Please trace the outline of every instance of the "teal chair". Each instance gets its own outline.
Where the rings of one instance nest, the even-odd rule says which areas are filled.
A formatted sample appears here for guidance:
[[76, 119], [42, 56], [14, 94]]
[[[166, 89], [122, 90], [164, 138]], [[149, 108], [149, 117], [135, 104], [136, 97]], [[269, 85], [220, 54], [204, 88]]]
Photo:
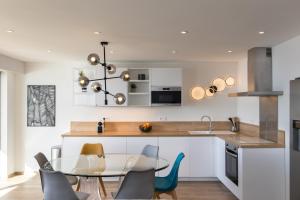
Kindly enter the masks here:
[[178, 173], [181, 161], [185, 156], [183, 152], [179, 153], [177, 157], [169, 174], [165, 177], [155, 177], [155, 197], [159, 199], [160, 198], [159, 195], [163, 193], [165, 193], [172, 196], [173, 199], [177, 199], [177, 197], [175, 189], [177, 187], [178, 179]]

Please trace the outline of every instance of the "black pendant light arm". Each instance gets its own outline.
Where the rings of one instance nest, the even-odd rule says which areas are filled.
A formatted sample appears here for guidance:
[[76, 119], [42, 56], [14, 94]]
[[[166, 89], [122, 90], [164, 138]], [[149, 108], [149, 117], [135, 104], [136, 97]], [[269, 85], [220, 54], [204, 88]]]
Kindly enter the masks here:
[[[97, 81], [106, 80], [104, 79], [106, 78], [100, 78], [98, 79], [91, 79], [88, 81]], [[120, 76], [117, 76], [113, 77], [107, 77], [106, 79], [114, 79], [120, 78]]]
[[107, 84], [106, 86], [107, 82], [106, 71], [107, 67], [106, 60], [106, 52], [105, 45], [107, 45], [107, 43], [105, 43], [101, 42], [102, 47], [103, 45], [104, 57], [104, 64], [103, 62], [104, 70], [104, 82], [105, 98], [105, 105], [109, 104], [108, 103], [107, 96], [108, 91], [107, 93]]

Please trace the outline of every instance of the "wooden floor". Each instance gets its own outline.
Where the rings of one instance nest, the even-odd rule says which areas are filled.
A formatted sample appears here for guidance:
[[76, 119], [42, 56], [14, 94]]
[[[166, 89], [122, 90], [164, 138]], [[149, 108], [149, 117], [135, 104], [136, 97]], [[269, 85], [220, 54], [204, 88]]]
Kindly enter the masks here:
[[[195, 200], [237, 200], [232, 193], [230, 193], [226, 187], [219, 182], [180, 182], [176, 190], [178, 197], [178, 199]], [[0, 182], [0, 200], [33, 200], [38, 199], [42, 200], [42, 193], [41, 189], [39, 176], [37, 175], [31, 177], [15, 177], [5, 182]], [[117, 190], [118, 183], [114, 182], [105, 182], [105, 186], [107, 190], [108, 197], [102, 199], [111, 199], [111, 192]], [[161, 199], [170, 199], [170, 197], [165, 195], [161, 195]]]

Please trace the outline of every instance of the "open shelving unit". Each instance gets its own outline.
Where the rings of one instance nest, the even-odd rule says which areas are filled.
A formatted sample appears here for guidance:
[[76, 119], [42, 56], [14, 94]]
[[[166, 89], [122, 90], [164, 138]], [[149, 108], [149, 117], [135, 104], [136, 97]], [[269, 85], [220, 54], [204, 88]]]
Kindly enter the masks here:
[[[128, 84], [128, 106], [149, 106], [150, 104], [150, 69], [140, 68], [133, 68], [128, 70], [131, 77], [131, 79]], [[145, 79], [143, 80], [139, 79], [139, 74], [143, 74], [145, 75]]]

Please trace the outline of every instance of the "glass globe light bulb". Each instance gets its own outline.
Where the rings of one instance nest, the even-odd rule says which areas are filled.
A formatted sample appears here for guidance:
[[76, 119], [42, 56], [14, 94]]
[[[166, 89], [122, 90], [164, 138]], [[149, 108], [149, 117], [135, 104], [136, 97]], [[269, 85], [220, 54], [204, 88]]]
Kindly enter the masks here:
[[125, 95], [121, 93], [117, 93], [115, 96], [115, 103], [119, 105], [121, 105], [125, 103], [126, 99]]
[[235, 83], [235, 79], [232, 77], [228, 77], [225, 81], [226, 85], [229, 86], [229, 87], [234, 85]]
[[217, 87], [217, 91], [219, 92], [224, 90], [226, 86], [226, 84], [224, 80], [220, 78], [215, 78], [217, 79], [213, 80], [213, 85]]
[[129, 81], [130, 79], [130, 75], [128, 71], [123, 71], [120, 76], [121, 78], [122, 79], [124, 80], [122, 81]]
[[97, 54], [93, 53], [91, 55], [90, 53], [87, 59], [88, 61], [91, 65], [96, 65], [100, 63], [100, 58]]
[[82, 75], [80, 75], [78, 81], [79, 81], [79, 85], [83, 88], [87, 86], [88, 86], [89, 82], [89, 80], [86, 76]]
[[101, 84], [98, 82], [93, 82], [91, 86], [93, 91], [96, 93], [100, 92], [102, 88]]
[[114, 74], [116, 71], [116, 66], [112, 64], [108, 64], [110, 65], [107, 65], [107, 70], [109, 74]]

